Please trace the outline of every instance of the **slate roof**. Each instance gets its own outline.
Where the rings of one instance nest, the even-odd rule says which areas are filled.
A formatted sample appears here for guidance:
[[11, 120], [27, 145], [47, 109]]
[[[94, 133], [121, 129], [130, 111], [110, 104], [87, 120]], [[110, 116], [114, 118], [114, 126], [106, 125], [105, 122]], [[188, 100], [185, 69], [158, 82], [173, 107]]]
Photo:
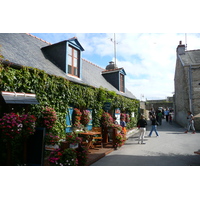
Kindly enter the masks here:
[[184, 52], [186, 53], [184, 54], [179, 55], [181, 59], [182, 63], [183, 61], [184, 66], [193, 65], [193, 66], [196, 65], [200, 65], [200, 50], [189, 50]]
[[41, 48], [51, 44], [47, 42], [29, 34], [21, 33], [0, 33], [0, 49], [1, 53], [4, 57], [4, 59], [9, 61], [20, 65], [27, 66], [40, 69], [45, 71], [46, 73], [54, 75], [63, 77], [73, 82], [81, 84], [85, 84], [91, 86], [99, 88], [100, 87], [106, 88], [111, 91], [115, 91], [118, 94], [125, 96], [129, 98], [136, 99], [136, 98], [127, 88], [125, 93], [122, 93], [119, 91], [108, 82], [106, 80], [102, 75], [102, 71], [106, 70], [82, 58], [82, 79], [76, 78], [68, 75], [47, 59], [45, 58], [43, 52], [42, 54]]

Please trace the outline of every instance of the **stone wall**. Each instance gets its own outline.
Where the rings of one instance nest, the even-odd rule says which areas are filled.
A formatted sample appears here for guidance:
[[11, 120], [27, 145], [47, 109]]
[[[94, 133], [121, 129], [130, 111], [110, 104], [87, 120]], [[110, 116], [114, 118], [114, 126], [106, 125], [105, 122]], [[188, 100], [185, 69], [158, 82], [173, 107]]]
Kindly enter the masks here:
[[182, 66], [181, 62], [178, 60], [177, 59], [176, 67], [174, 83], [175, 83], [175, 96], [174, 100], [175, 108], [175, 113], [174, 118], [177, 123], [184, 127], [187, 123], [187, 112], [189, 109], [189, 101], [188, 97], [189, 93], [188, 88], [188, 66], [187, 68]]
[[162, 102], [157, 103], [155, 102], [156, 103], [151, 103], [147, 102], [146, 105], [146, 109], [149, 110], [152, 108], [153, 105], [154, 110], [156, 110], [160, 107], [167, 108], [173, 108], [174, 104], [173, 106], [173, 102], [168, 102], [164, 101]]
[[[192, 67], [192, 89], [193, 87], [192, 96], [192, 111], [194, 115], [196, 115], [200, 113], [200, 67], [198, 66], [196, 67]], [[200, 130], [200, 118], [195, 118], [195, 128], [198, 130]]]
[[[175, 94], [174, 103], [175, 115], [174, 117], [176, 122], [182, 126], [186, 128], [187, 124], [187, 111], [191, 110], [194, 115], [196, 115], [200, 113], [200, 78], [199, 80], [200, 74], [200, 68], [196, 66], [196, 68], [192, 67], [191, 72], [191, 77], [192, 81], [191, 86], [192, 86], [191, 97], [192, 97], [191, 102], [192, 108], [190, 109], [190, 102], [189, 95], [190, 97], [189, 82], [189, 66], [182, 66], [179, 60], [177, 59], [175, 75], [174, 84], [175, 82]], [[200, 118], [195, 118], [195, 126], [196, 130], [200, 130]]]

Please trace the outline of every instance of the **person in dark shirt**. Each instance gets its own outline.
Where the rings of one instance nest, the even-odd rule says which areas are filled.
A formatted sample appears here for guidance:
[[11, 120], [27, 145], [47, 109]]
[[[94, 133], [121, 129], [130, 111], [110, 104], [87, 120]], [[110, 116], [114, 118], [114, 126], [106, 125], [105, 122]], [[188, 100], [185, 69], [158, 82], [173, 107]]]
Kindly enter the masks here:
[[122, 128], [122, 133], [126, 135], [127, 131], [126, 128], [126, 124], [125, 119], [126, 118], [122, 117], [120, 119], [120, 125]]
[[151, 130], [149, 134], [149, 137], [151, 137], [153, 131], [155, 131], [156, 135], [156, 136], [160, 136], [159, 135], [157, 131], [157, 127], [158, 123], [156, 120], [156, 118], [153, 114], [151, 121], [152, 122], [152, 126]]
[[164, 112], [164, 113], [166, 117], [166, 122], [170, 121], [169, 120], [169, 109], [167, 108]]
[[143, 142], [146, 131], [146, 127], [147, 123], [146, 120], [145, 120], [143, 115], [140, 116], [142, 117], [138, 120], [137, 125], [137, 127], [141, 130], [139, 132], [138, 145], [140, 142], [141, 139], [141, 144], [146, 144]]

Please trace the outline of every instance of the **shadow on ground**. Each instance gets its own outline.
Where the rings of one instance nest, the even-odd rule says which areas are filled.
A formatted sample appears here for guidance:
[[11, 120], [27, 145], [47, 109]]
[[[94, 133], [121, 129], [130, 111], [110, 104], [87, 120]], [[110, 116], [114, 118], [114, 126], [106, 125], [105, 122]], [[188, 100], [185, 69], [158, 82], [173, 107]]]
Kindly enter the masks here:
[[200, 166], [200, 156], [198, 155], [181, 155], [169, 154], [166, 155], [162, 154], [153, 156], [149, 156], [129, 155], [110, 155], [109, 153], [109, 155], [105, 157], [93, 164], [91, 165], [94, 166]]

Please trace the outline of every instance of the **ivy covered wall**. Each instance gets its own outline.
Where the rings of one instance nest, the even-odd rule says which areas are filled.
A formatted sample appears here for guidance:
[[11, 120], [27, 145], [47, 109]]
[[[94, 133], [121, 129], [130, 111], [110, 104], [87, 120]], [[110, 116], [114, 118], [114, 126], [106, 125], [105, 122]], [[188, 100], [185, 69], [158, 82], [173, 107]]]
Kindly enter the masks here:
[[47, 106], [54, 108], [58, 116], [58, 120], [54, 131], [61, 134], [65, 134], [67, 107], [71, 106], [83, 109], [89, 108], [93, 110], [93, 126], [100, 126], [100, 121], [103, 109], [104, 102], [109, 101], [112, 103], [112, 108], [119, 108], [123, 112], [130, 113], [134, 112], [137, 118], [138, 109], [139, 105], [139, 101], [127, 98], [117, 94], [113, 91], [109, 91], [103, 88], [96, 88], [85, 85], [80, 85], [69, 81], [61, 77], [59, 77], [45, 73], [44, 71], [29, 67], [23, 67], [19, 68], [8, 66], [4, 64], [0, 63], [0, 90], [3, 91], [31, 93], [35, 93], [40, 104], [36, 105], [31, 105], [30, 109], [31, 113], [38, 117], [41, 115], [41, 108]]

